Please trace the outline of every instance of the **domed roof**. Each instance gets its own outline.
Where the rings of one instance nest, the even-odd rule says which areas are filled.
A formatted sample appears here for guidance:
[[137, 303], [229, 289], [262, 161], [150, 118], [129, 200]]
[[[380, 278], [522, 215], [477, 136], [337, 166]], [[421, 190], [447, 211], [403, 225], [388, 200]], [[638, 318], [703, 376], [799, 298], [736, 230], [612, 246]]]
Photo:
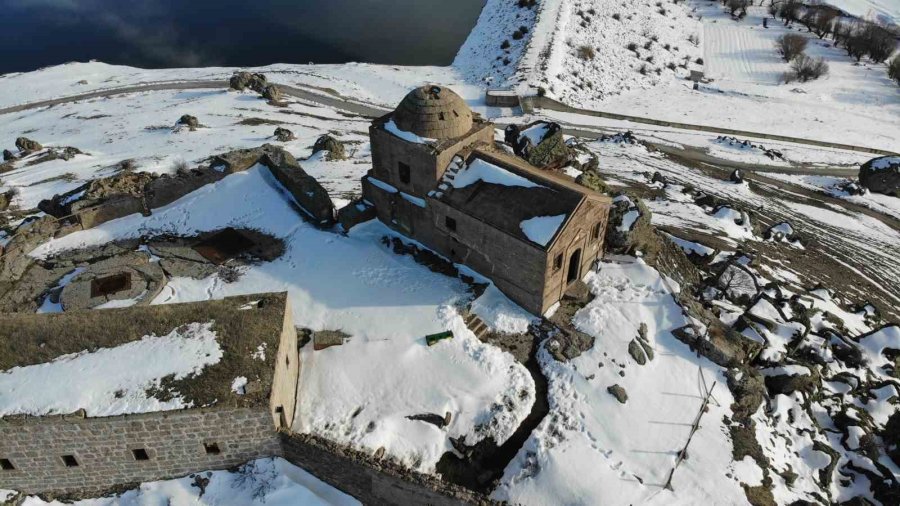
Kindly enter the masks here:
[[432, 85], [427, 85], [413, 90], [403, 99], [396, 109], [393, 116], [394, 122], [400, 130], [411, 132], [421, 137], [433, 139], [449, 139], [459, 137], [469, 132], [473, 126], [473, 113], [463, 99], [450, 89]]

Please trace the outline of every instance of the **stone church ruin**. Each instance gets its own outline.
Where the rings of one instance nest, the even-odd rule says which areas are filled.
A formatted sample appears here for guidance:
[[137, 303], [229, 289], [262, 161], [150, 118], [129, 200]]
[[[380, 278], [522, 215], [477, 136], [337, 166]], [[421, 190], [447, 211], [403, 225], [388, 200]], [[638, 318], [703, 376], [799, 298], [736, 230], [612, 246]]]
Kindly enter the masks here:
[[[415, 89], [404, 98], [395, 111], [374, 121], [370, 127], [373, 167], [363, 179], [363, 205], [373, 207], [378, 219], [393, 229], [416, 240], [456, 263], [464, 264], [490, 279], [510, 298], [534, 314], [545, 314], [565, 293], [569, 286], [580, 279], [602, 252], [611, 199], [576, 183], [562, 174], [542, 170], [494, 146], [494, 124], [475, 115], [463, 100], [450, 89], [429, 85]], [[364, 214], [364, 209], [353, 209], [356, 214]]]

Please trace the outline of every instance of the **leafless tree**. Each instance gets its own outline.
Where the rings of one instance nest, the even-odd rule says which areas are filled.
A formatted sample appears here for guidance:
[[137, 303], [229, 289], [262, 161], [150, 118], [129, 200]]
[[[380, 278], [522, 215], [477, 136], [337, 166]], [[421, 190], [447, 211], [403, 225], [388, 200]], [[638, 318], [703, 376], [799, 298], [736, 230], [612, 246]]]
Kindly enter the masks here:
[[900, 85], [900, 55], [893, 58], [890, 62], [888, 68], [888, 76]]
[[816, 9], [816, 15], [812, 22], [811, 29], [821, 40], [832, 31], [836, 20], [838, 17], [838, 13], [830, 8]]
[[794, 59], [791, 64], [791, 70], [786, 77], [784, 81], [789, 82], [795, 79], [804, 82], [817, 79], [829, 73], [829, 67], [823, 58], [814, 59], [802, 53]]
[[750, 4], [750, 0], [725, 0], [725, 4], [729, 11], [733, 17], [739, 10], [741, 16], [745, 16], [747, 12], [747, 9]]
[[801, 35], [793, 34], [784, 34], [776, 40], [776, 48], [782, 56], [784, 60], [790, 62], [805, 51], [808, 42], [807, 38]]

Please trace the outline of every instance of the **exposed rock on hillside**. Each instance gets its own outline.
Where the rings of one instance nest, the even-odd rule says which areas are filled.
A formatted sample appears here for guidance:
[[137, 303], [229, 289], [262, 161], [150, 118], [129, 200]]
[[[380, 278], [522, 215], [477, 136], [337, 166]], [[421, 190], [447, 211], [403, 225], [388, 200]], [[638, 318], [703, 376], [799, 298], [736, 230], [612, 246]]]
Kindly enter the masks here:
[[15, 146], [22, 152], [26, 153], [30, 153], [38, 151], [44, 148], [39, 142], [29, 139], [25, 137], [20, 137], [16, 139]]
[[288, 129], [281, 127], [277, 127], [274, 133], [275, 139], [280, 142], [287, 142], [296, 139], [296, 138], [292, 131]]
[[339, 141], [330, 135], [324, 134], [317, 139], [313, 147], [313, 154], [323, 151], [327, 151], [326, 160], [330, 161], [343, 160], [347, 158], [344, 145]]
[[261, 73], [252, 73], [244, 71], [236, 72], [230, 79], [229, 83], [231, 89], [242, 91], [248, 88], [262, 94], [268, 84], [266, 76]]
[[859, 174], [860, 183], [872, 192], [896, 196], [900, 197], [900, 157], [895, 156], [893, 157], [883, 157], [872, 159], [861, 166]]

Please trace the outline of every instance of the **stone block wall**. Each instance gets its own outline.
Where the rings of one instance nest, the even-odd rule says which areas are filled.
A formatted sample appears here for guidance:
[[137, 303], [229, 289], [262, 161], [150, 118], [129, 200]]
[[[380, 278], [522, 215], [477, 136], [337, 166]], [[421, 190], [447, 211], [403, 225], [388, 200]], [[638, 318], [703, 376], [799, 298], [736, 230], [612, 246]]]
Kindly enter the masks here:
[[321, 480], [353, 496], [364, 504], [405, 506], [419, 504], [442, 506], [473, 504], [496, 504], [476, 492], [442, 481], [435, 477], [418, 473], [388, 461], [375, 459], [369, 455], [308, 434], [294, 434], [282, 432], [282, 456], [290, 462], [306, 470]]
[[[31, 494], [42, 493], [83, 496], [107, 491], [115, 486], [178, 477], [203, 470], [231, 468], [253, 459], [280, 454], [280, 442], [267, 406], [253, 408], [211, 408], [99, 418], [53, 417], [8, 418], [0, 420], [0, 459], [8, 459], [15, 470], [0, 470], [0, 489], [11, 489]], [[136, 460], [133, 450], [145, 450], [149, 460]], [[66, 455], [74, 456], [78, 466], [67, 466], [62, 458]], [[219, 454], [208, 452], [204, 445], [217, 444]]]

